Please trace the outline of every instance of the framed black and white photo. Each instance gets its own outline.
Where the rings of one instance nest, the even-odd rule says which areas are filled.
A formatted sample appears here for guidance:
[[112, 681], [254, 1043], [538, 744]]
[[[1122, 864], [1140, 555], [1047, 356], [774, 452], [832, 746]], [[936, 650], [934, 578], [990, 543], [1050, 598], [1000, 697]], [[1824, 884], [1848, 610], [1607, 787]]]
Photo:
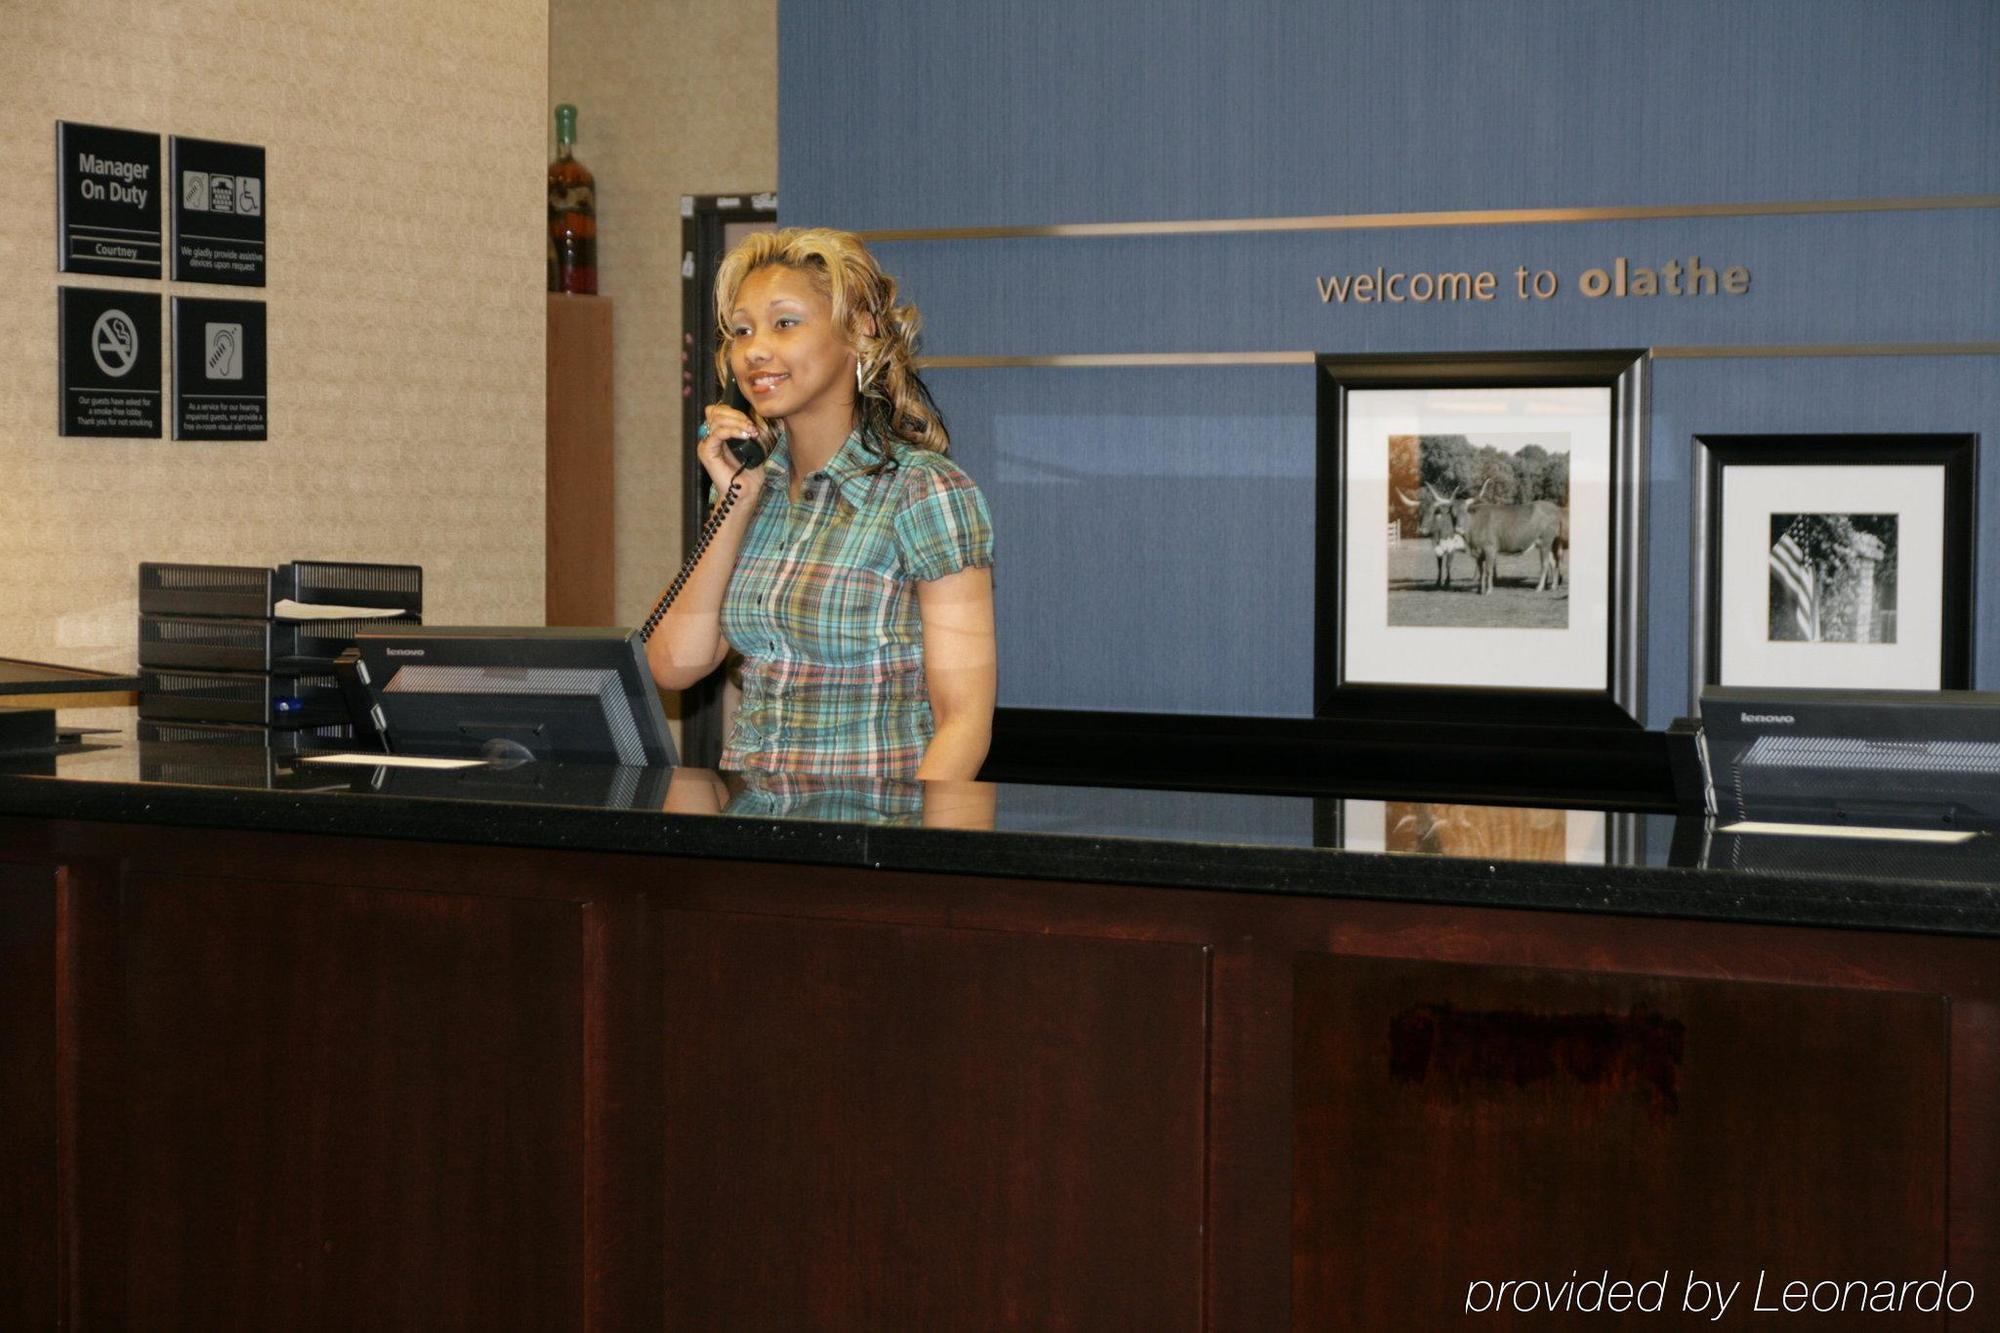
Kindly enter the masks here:
[[1316, 707], [1321, 716], [1442, 718], [1460, 721], [1633, 727], [1638, 724], [1644, 352], [1594, 352], [1321, 358]]
[[1695, 442], [1695, 590], [1692, 674], [1696, 696], [1703, 685], [1929, 690], [1969, 687], [1971, 679], [1977, 437], [1967, 435], [1817, 435], [1696, 437]]

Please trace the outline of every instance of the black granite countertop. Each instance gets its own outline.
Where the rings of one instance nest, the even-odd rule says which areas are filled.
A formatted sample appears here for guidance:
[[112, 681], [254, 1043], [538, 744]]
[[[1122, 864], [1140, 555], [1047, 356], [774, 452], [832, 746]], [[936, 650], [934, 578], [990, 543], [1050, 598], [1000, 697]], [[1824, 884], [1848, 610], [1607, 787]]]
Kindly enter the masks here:
[[624, 853], [727, 858], [1282, 894], [1302, 894], [1514, 908], [2000, 937], [2000, 839], [1984, 836], [1954, 847], [1716, 833], [1699, 820], [1623, 812], [1027, 784], [844, 782], [552, 764], [446, 772], [313, 763], [251, 747], [137, 743], [126, 731], [59, 754], [0, 759], [0, 816], [299, 832]]

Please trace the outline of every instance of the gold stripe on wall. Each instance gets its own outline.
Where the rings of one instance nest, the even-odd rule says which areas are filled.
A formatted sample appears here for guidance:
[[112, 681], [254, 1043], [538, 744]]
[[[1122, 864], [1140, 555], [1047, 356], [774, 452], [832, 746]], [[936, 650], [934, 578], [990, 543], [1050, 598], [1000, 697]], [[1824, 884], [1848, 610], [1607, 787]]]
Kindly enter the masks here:
[[1772, 358], [1794, 357], [1806, 358], [1905, 356], [2000, 356], [2000, 342], [1964, 343], [1834, 344], [1825, 345], [1715, 346], [1659, 347], [1652, 349], [1655, 359]]
[[1317, 354], [1309, 351], [1274, 351], [1225, 353], [1207, 352], [1103, 354], [1078, 354], [1043, 356], [948, 356], [918, 358], [920, 369], [1063, 368], [1119, 368], [1175, 366], [1225, 366], [1314, 364]]
[[[1186, 366], [1258, 366], [1314, 364], [1320, 354], [1310, 351], [1271, 351], [1267, 352], [1211, 352], [1037, 355], [1033, 356], [947, 356], [918, 358], [920, 370], [1031, 368], [1132, 368]], [[1654, 359], [1797, 358], [1928, 356], [2000, 356], [2000, 342], [1969, 342], [1740, 346], [1668, 346], [1651, 348]], [[1494, 349], [1499, 352], [1535, 349]]]
[[868, 242], [886, 242], [1066, 237], [1073, 238], [1490, 226], [1677, 219], [1814, 215], [2000, 208], [2000, 194], [1904, 198], [1669, 205], [1471, 210], [1169, 221], [1146, 221], [948, 228], [877, 229], [858, 233]]

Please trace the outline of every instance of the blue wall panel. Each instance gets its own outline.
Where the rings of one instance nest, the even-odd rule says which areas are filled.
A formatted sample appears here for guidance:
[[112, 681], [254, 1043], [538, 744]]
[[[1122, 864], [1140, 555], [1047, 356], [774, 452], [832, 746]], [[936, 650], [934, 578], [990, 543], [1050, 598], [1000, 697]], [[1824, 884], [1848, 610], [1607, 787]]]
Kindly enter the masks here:
[[[786, 222], [884, 229], [1576, 206], [1835, 200], [2000, 193], [2000, 5], [1988, 0], [1727, 0], [1332, 3], [1096, 0], [1080, 5], [785, 2], [780, 13], [781, 194]], [[1124, 238], [951, 239], [878, 243], [878, 252], [926, 313], [930, 355], [997, 356], [1186, 351], [1382, 351], [1987, 342], [2000, 337], [2000, 210], [1977, 209]], [[1029, 706], [1304, 715], [1311, 705], [1313, 382], [1309, 367], [939, 370], [932, 377], [964, 462], [989, 490], [999, 525], [1003, 704]], [[1695, 433], [1979, 431], [1985, 442], [1982, 544], [1999, 536], [2000, 358], [1880, 357], [1659, 361], [1650, 428], [1646, 721], [1659, 727], [1687, 706], [1689, 440]], [[1577, 276], [1622, 254], [1635, 265], [1692, 256], [1752, 271], [1749, 295], [1585, 300]], [[1495, 271], [1501, 296], [1489, 304], [1328, 305], [1313, 279], [1376, 269]], [[2000, 618], [1987, 598], [1977, 627], [1978, 683], [2000, 687]], [[1518, 264], [1556, 270], [1563, 290], [1550, 302], [1513, 297]]]
[[1314, 507], [1314, 383], [1310, 366], [1214, 370], [980, 370], [936, 373], [931, 381], [947, 413], [955, 457], [980, 481], [994, 513], [1002, 702], [1009, 706], [1309, 717], [1312, 704], [1313, 571], [1309, 553]]
[[903, 0], [785, 0], [780, 25], [781, 178], [789, 214], [858, 229], [1479, 208], [1989, 193], [2000, 184], [2000, 7], [1989, 0], [1258, 0], [1001, 0], [952, 6]]

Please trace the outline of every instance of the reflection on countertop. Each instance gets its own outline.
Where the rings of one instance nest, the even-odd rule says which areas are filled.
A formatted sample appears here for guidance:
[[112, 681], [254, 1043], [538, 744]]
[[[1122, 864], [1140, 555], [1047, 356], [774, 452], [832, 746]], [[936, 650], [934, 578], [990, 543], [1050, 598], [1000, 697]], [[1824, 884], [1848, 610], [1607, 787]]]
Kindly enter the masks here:
[[80, 725], [114, 729], [56, 753], [0, 759], [0, 815], [163, 823], [674, 855], [720, 856], [907, 869], [948, 869], [1190, 888], [1483, 902], [1517, 907], [2000, 933], [2000, 841], [1984, 835], [1958, 847], [1915, 847], [1802, 837], [1757, 839], [1718, 831], [1705, 820], [1623, 811], [1093, 786], [829, 779], [784, 775], [541, 763], [489, 764], [454, 771], [321, 763], [251, 745], [140, 742], [114, 709], [77, 714]]

